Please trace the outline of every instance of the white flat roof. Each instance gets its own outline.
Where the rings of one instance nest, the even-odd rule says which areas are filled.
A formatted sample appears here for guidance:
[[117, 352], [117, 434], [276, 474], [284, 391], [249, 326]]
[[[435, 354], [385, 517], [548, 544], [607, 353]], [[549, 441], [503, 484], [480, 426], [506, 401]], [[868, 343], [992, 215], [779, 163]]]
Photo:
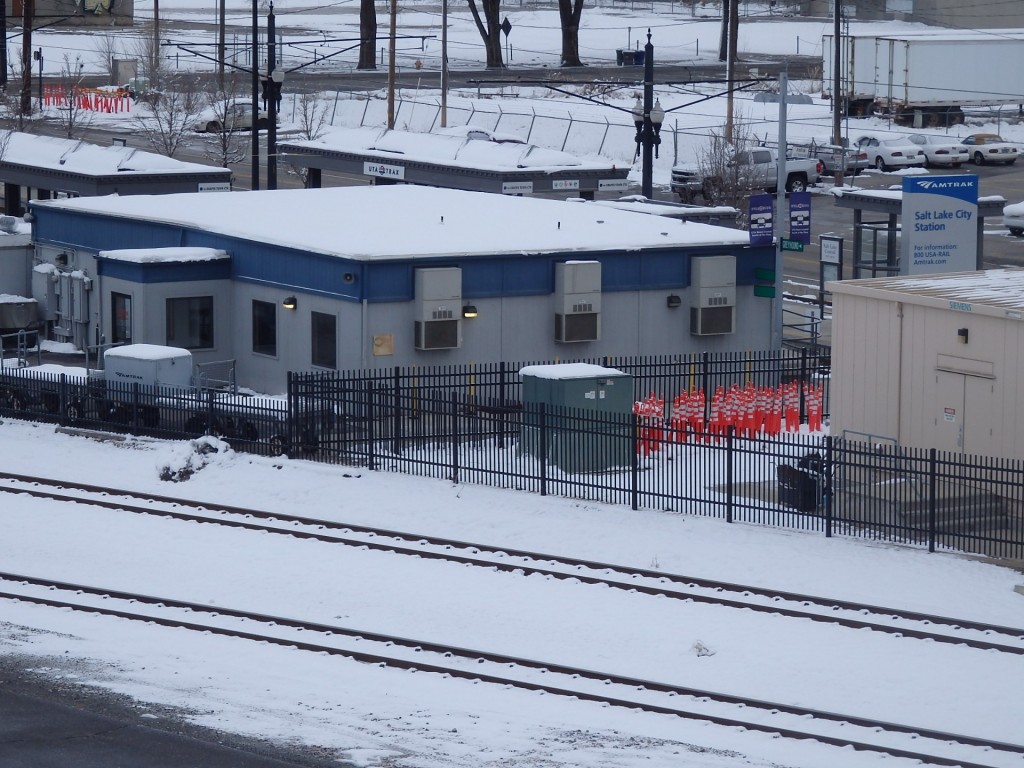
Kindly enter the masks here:
[[246, 240], [359, 260], [375, 260], [439, 256], [601, 252], [611, 250], [748, 244], [747, 232], [700, 223], [686, 222], [570, 202], [409, 185], [386, 185], [318, 189], [93, 197], [33, 202], [36, 210], [68, 210], [185, 226]]
[[4, 162], [44, 169], [50, 169], [93, 176], [157, 174], [186, 174], [207, 173], [223, 177], [226, 169], [205, 165], [181, 161], [154, 153], [116, 145], [102, 146], [75, 140], [9, 131], [10, 138], [3, 154]]
[[612, 161], [599, 157], [586, 158], [521, 142], [490, 141], [485, 138], [471, 138], [466, 130], [435, 133], [414, 132], [375, 127], [336, 128], [313, 140], [286, 141], [281, 144], [377, 157], [383, 161], [414, 161], [485, 170], [504, 171], [525, 169], [547, 171], [592, 169], [598, 170], [612, 168]]
[[1009, 268], [980, 271], [901, 277], [876, 278], [831, 282], [827, 285], [834, 294], [847, 294], [942, 307], [959, 311], [976, 312], [983, 307], [993, 310], [983, 314], [1007, 315], [1015, 319], [1024, 319], [1024, 269]]

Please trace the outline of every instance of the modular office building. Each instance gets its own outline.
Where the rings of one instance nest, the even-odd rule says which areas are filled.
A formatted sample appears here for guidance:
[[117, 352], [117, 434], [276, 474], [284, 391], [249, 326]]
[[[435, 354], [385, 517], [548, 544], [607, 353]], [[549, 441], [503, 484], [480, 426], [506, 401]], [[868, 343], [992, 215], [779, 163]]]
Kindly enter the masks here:
[[478, 363], [594, 359], [609, 355], [674, 355], [706, 350], [725, 352], [771, 347], [773, 300], [754, 296], [755, 275], [774, 268], [773, 246], [750, 247], [745, 231], [616, 210], [587, 201], [556, 201], [403, 185], [395, 186], [68, 199], [33, 203], [35, 255], [30, 289], [51, 337], [81, 346], [132, 342], [174, 345], [190, 349], [198, 363], [233, 359], [239, 384], [267, 393], [283, 392], [288, 371], [325, 370]]

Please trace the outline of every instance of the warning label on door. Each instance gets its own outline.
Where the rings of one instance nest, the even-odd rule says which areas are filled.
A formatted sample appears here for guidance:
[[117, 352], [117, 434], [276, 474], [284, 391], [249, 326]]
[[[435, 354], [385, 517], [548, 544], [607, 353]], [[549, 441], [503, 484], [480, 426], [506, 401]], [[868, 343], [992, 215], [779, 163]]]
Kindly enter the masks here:
[[944, 420], [948, 422], [956, 422], [956, 410], [952, 408], [944, 408]]

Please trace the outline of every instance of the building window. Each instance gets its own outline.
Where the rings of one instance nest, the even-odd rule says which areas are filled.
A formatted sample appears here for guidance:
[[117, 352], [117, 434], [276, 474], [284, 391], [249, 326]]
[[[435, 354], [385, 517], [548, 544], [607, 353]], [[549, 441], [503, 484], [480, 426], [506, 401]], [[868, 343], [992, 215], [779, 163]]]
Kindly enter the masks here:
[[213, 323], [213, 297], [200, 297], [176, 298], [166, 300], [166, 345], [190, 349], [199, 349], [212, 348], [214, 344]]
[[132, 344], [132, 297], [126, 294], [116, 293], [111, 293], [111, 339], [114, 344]]
[[316, 312], [311, 312], [311, 361], [313, 366], [335, 369], [337, 365], [337, 320], [335, 315]]
[[276, 313], [277, 309], [275, 303], [254, 300], [252, 304], [252, 349], [254, 353], [272, 356], [277, 356], [277, 330]]

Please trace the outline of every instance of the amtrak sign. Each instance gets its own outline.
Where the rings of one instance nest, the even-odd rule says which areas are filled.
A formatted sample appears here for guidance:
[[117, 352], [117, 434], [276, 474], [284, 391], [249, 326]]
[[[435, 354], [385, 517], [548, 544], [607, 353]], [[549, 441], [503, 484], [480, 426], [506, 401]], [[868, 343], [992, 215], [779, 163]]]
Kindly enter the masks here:
[[978, 236], [978, 176], [965, 174], [963, 175], [917, 178], [904, 177], [902, 187], [901, 275], [907, 275], [968, 271], [977, 270]]

